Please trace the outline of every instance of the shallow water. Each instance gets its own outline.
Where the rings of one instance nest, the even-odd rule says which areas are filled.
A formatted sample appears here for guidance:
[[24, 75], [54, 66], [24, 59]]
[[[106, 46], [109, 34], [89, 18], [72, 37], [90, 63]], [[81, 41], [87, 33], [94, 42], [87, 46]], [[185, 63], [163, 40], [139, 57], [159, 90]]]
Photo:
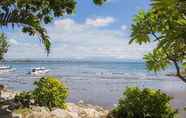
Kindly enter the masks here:
[[168, 72], [172, 72], [175, 70], [172, 68], [168, 69], [168, 71], [164, 71], [159, 73], [152, 73], [148, 72], [145, 68], [145, 64], [142, 62], [105, 62], [71, 61], [40, 61], [20, 62], [22, 61], [16, 62], [11, 61], [6, 63], [6, 64], [11, 66], [17, 70], [11, 73], [5, 74], [0, 74], [0, 84], [5, 84], [10, 88], [17, 91], [24, 90], [29, 90], [33, 89], [33, 82], [39, 79], [41, 77], [32, 76], [27, 74], [31, 68], [36, 67], [45, 67], [51, 71], [47, 75], [53, 75], [61, 78], [61, 80], [65, 82], [69, 88], [70, 92], [69, 101], [73, 102], [77, 102], [81, 100], [87, 103], [96, 104], [108, 107], [112, 106], [117, 103], [118, 98], [122, 95], [123, 90], [128, 86], [149, 87], [154, 88], [161, 89], [165, 91], [186, 91], [186, 85], [178, 79], [174, 77], [169, 77], [165, 76]]

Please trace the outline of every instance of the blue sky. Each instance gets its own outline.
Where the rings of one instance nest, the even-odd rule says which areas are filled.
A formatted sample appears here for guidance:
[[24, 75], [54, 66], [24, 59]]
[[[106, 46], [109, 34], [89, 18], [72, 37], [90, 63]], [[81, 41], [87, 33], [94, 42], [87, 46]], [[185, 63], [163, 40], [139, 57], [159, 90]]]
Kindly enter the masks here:
[[91, 0], [77, 0], [78, 3], [76, 13], [71, 16], [67, 16], [57, 19], [49, 25], [45, 26], [47, 29], [52, 43], [51, 52], [49, 56], [47, 57], [44, 49], [42, 45], [39, 41], [32, 37], [23, 34], [18, 30], [9, 30], [12, 28], [6, 28], [2, 31], [6, 32], [10, 42], [10, 47], [8, 52], [5, 57], [7, 58], [61, 58], [84, 59], [89, 59], [94, 58], [101, 59], [105, 58], [110, 59], [142, 59], [143, 55], [152, 49], [153, 45], [144, 46], [132, 45], [128, 46], [128, 42], [130, 39], [130, 24], [131, 26], [133, 16], [141, 9], [148, 9], [149, 5], [149, 0], [108, 0], [107, 3], [100, 7], [96, 6], [92, 4]]

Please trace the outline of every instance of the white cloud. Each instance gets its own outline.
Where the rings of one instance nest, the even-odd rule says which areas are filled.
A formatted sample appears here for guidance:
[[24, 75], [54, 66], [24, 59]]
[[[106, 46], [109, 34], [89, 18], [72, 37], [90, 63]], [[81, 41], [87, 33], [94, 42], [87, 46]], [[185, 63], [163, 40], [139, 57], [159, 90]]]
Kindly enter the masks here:
[[122, 25], [121, 28], [124, 32], [125, 31], [129, 28], [125, 25]]
[[[56, 20], [52, 26], [47, 27], [49, 35], [50, 35], [52, 43], [51, 53], [49, 57], [52, 58], [76, 58], [80, 59], [85, 58], [103, 58], [130, 59], [138, 59], [142, 58], [144, 54], [152, 49], [154, 45], [142, 46], [135, 45], [130, 45], [128, 44], [129, 38], [125, 36], [127, 32], [120, 30], [102, 29], [98, 29], [100, 28], [90, 25], [88, 25], [87, 22], [80, 24], [71, 19], [65, 19], [61, 20]], [[22, 42], [20, 41], [16, 41], [20, 44], [18, 45], [13, 44], [10, 48], [6, 57], [12, 58], [16, 57], [19, 58], [46, 58], [46, 53], [44, 53], [43, 48], [37, 43], [33, 42], [29, 42], [27, 38]], [[12, 34], [12, 38], [17, 40], [16, 37], [22, 38], [21, 34], [17, 32], [16, 36]]]
[[93, 18], [95, 19], [91, 18], [86, 19], [86, 23], [87, 25], [91, 25], [96, 27], [100, 27], [107, 26], [110, 24], [114, 23], [115, 21], [116, 20], [112, 17], [107, 17], [103, 18]]
[[113, 2], [117, 2], [121, 0], [108, 0], [106, 2], [108, 3]]
[[70, 29], [71, 27], [71, 26], [75, 25], [75, 22], [71, 19], [67, 18], [69, 19], [60, 20], [56, 20], [54, 23], [55, 26], [61, 27], [65, 29]]

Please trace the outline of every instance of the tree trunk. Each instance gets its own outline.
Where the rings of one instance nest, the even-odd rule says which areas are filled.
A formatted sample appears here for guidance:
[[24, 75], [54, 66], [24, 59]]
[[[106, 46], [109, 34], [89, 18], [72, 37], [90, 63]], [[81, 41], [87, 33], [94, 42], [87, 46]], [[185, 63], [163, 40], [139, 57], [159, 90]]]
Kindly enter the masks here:
[[176, 73], [177, 77], [179, 77], [185, 84], [186, 82], [186, 78], [185, 77], [181, 75], [180, 68], [178, 64], [174, 59], [173, 62], [176, 68], [177, 74]]

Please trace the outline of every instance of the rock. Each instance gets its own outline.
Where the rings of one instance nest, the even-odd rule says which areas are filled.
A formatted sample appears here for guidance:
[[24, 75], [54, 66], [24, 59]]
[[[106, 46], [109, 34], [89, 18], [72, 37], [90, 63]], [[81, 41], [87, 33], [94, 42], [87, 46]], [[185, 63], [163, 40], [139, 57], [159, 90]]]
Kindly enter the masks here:
[[0, 109], [3, 110], [4, 110], [8, 109], [9, 105], [3, 105], [3, 107], [2, 105]]
[[12, 113], [12, 118], [22, 118], [22, 115], [20, 114]]
[[32, 111], [26, 114], [24, 114], [24, 118], [51, 118], [49, 117], [50, 115], [49, 110], [47, 108], [43, 107], [36, 106], [32, 106], [31, 109]]
[[6, 100], [10, 100], [14, 98], [16, 94], [17, 93], [9, 90], [3, 90], [2, 92], [1, 90], [1, 94], [0, 97]]
[[18, 108], [22, 105], [20, 103], [16, 103], [13, 101], [9, 101], [9, 103], [7, 104], [9, 104], [8, 108], [9, 110], [13, 110]]
[[6, 109], [0, 109], [0, 118], [12, 118], [12, 112]]
[[44, 111], [49, 112], [49, 109], [45, 107], [35, 106], [31, 106], [32, 111], [41, 112], [46, 112]]
[[[48, 108], [44, 107], [32, 106], [31, 108], [31, 112], [25, 115], [24, 113], [24, 118], [106, 118], [106, 117], [108, 113], [108, 111], [103, 109], [103, 108], [96, 106], [95, 107], [90, 105], [84, 105], [84, 106], [82, 105], [80, 106], [73, 103], [68, 103], [67, 105], [67, 109], [61, 109], [57, 108], [52, 110], [53, 111], [49, 111]], [[102, 110], [97, 110], [98, 108]]]
[[53, 109], [51, 112], [47, 107], [31, 106], [30, 107], [29, 112], [24, 112], [20, 114], [17, 114], [12, 111], [15, 111], [16, 113], [15, 109], [17, 109], [20, 105], [13, 100], [16, 94], [17, 93], [6, 89], [5, 90], [5, 86], [1, 85], [0, 86], [0, 93], [1, 91], [0, 99], [1, 97], [0, 101], [4, 103], [4, 105], [1, 105], [0, 110], [0, 118], [106, 118], [109, 112], [109, 111], [99, 106], [96, 106], [88, 104], [83, 104], [85, 103], [81, 100], [78, 104], [71, 103], [67, 103], [67, 109], [58, 109], [60, 108]]
[[84, 102], [85, 101], [81, 100], [77, 103], [80, 104], [84, 104]]
[[[74, 113], [75, 115], [75, 112], [78, 116], [78, 118], [106, 118], [106, 117], [108, 113], [108, 111], [103, 109], [104, 108], [98, 107], [94, 107], [91, 105], [81, 105], [83, 104], [79, 105], [76, 105], [72, 103], [68, 103], [67, 106], [68, 106], [67, 109], [70, 113]], [[96, 109], [100, 108], [99, 109], [99, 110]], [[77, 117], [72, 117], [75, 118]]]
[[5, 85], [0, 84], [0, 91], [6, 90], [4, 89], [6, 88]]
[[74, 117], [67, 111], [60, 109], [56, 109], [54, 110], [50, 113], [51, 118], [52, 117], [61, 118], [76, 118]]
[[25, 118], [50, 118], [49, 115], [49, 113], [47, 112], [38, 112], [34, 111], [30, 113], [25, 116]]

